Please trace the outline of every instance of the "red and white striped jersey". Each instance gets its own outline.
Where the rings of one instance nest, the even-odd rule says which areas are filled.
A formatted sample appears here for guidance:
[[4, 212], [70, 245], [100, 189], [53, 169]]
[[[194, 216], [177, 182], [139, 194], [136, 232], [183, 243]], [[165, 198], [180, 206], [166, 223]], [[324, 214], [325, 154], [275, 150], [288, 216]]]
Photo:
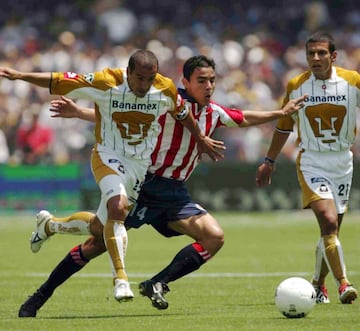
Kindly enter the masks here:
[[[188, 130], [178, 121], [174, 120], [170, 114], [164, 114], [159, 118], [159, 122], [162, 128], [156, 145], [151, 157], [151, 165], [147, 171], [163, 177], [179, 180], [187, 180], [199, 162], [199, 155], [196, 142], [194, 138]], [[208, 136], [212, 135], [217, 127], [222, 126], [235, 127], [240, 125], [243, 121], [244, 117], [242, 111], [238, 109], [227, 108], [212, 101], [206, 106], [200, 109], [198, 104], [185, 95], [183, 90], [179, 89], [180, 94], [182, 95], [183, 99], [187, 99], [195, 119], [203, 133]]]

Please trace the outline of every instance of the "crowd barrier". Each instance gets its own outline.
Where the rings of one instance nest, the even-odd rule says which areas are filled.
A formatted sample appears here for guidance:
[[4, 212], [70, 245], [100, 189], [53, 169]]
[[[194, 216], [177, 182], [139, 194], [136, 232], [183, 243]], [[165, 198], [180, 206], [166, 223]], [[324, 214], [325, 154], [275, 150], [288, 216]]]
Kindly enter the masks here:
[[[288, 210], [301, 208], [301, 197], [294, 164], [278, 162], [273, 178], [272, 185], [265, 188], [258, 188], [255, 184], [255, 174], [258, 164], [248, 164], [219, 162], [217, 163], [204, 163], [199, 166], [188, 181], [187, 185], [193, 199], [209, 210], [216, 211], [238, 210], [243, 211], [266, 211], [283, 209]], [[0, 207], [2, 211], [31, 210], [47, 209], [53, 211], [95, 210], [99, 202], [99, 190], [93, 179], [88, 165], [71, 164], [60, 166], [20, 166], [0, 165]], [[350, 199], [350, 209], [360, 210], [360, 180], [356, 173], [357, 164], [355, 166], [355, 174]]]
[[62, 166], [42, 165], [32, 166], [18, 165], [14, 166], [8, 165], [0, 165], [0, 207], [1, 211], [37, 210], [46, 209], [54, 211], [59, 210], [69, 211], [81, 208], [81, 168], [79, 164], [67, 164]]

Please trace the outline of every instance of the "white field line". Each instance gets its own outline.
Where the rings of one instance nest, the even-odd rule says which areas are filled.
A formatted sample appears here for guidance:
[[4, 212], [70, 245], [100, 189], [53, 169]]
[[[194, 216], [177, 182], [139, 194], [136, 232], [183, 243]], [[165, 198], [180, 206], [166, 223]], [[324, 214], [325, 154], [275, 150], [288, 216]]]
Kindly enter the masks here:
[[[282, 277], [291, 277], [295, 276], [304, 277], [308, 277], [313, 274], [309, 272], [270, 272], [268, 273], [194, 273], [186, 276], [186, 277], [201, 278], [257, 278]], [[81, 273], [74, 275], [75, 277], [88, 278], [108, 278], [113, 276], [109, 273]], [[153, 276], [152, 274], [144, 273], [128, 273], [129, 278], [149, 278]], [[50, 274], [44, 273], [25, 273], [25, 277], [36, 277], [34, 278], [42, 277], [46, 277]], [[359, 275], [360, 272], [353, 271], [355, 272], [348, 272], [349, 275]], [[0, 275], [5, 275], [9, 276], [11, 274], [4, 272], [0, 272]], [[15, 276], [13, 273], [11, 276]]]

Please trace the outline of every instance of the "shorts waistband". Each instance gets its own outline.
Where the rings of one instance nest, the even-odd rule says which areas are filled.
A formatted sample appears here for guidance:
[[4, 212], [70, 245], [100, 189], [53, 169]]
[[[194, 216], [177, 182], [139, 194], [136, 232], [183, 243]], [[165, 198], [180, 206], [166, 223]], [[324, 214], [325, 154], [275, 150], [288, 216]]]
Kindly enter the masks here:
[[172, 186], [173, 184], [181, 186], [184, 185], [184, 181], [182, 180], [178, 180], [171, 178], [169, 178], [161, 176], [148, 172], [147, 172], [145, 177], [145, 181], [149, 181], [153, 180], [165, 182], [171, 182]]

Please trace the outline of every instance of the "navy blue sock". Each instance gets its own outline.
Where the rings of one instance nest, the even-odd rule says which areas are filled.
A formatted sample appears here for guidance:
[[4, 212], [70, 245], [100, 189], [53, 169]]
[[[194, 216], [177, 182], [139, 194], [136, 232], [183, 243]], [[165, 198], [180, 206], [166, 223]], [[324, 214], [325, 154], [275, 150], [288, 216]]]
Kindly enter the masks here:
[[45, 297], [49, 298], [53, 293], [55, 289], [63, 283], [75, 273], [82, 269], [89, 261], [83, 257], [81, 250], [81, 245], [78, 245], [71, 250], [64, 258], [55, 268], [51, 273], [46, 281], [40, 286], [39, 290]]
[[187, 246], [180, 250], [169, 265], [152, 278], [150, 279], [156, 282], [162, 282], [167, 283], [173, 281], [182, 277], [200, 268], [201, 265], [205, 263], [210, 256], [208, 255], [205, 260], [199, 253], [198, 249], [199, 245], [202, 248], [199, 243], [195, 243]]

